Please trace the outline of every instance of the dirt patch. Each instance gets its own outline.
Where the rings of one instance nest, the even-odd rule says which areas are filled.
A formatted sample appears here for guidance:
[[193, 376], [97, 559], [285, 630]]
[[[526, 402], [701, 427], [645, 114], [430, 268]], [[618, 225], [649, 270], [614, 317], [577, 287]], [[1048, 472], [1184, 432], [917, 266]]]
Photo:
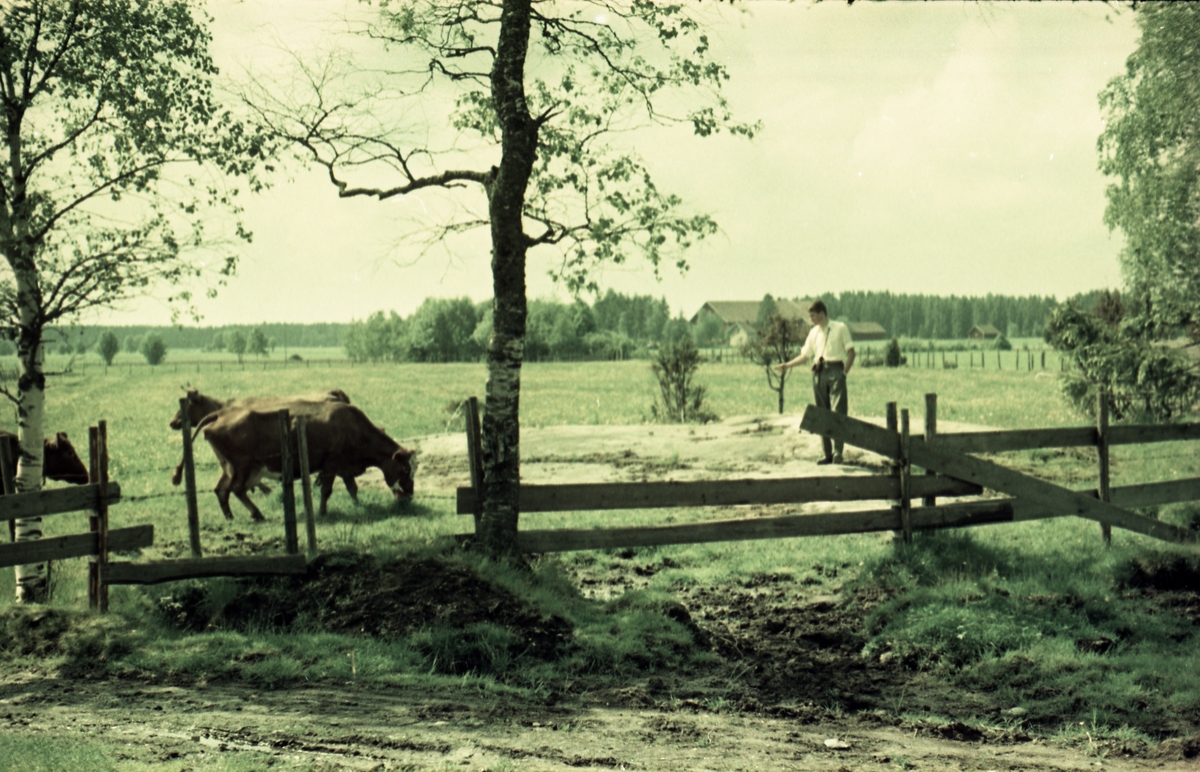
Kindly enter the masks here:
[[1150, 589], [1168, 592], [1190, 592], [1200, 594], [1200, 558], [1179, 556], [1171, 557], [1152, 557], [1135, 559], [1131, 564], [1131, 574], [1126, 583], [1129, 587], [1139, 589]]
[[[466, 631], [482, 623], [510, 630], [521, 655], [541, 659], [554, 659], [571, 636], [572, 624], [561, 616], [545, 615], [508, 590], [484, 580], [466, 566], [450, 561], [404, 558], [381, 563], [371, 556], [353, 553], [331, 553], [315, 557], [304, 576], [247, 580], [233, 598], [213, 609], [202, 595], [204, 585], [192, 585], [177, 596], [162, 597], [160, 605], [173, 623], [186, 629], [246, 629], [288, 631], [298, 629], [396, 639], [420, 630], [439, 629]], [[481, 663], [468, 656], [440, 662], [439, 668], [457, 674], [481, 669]]]

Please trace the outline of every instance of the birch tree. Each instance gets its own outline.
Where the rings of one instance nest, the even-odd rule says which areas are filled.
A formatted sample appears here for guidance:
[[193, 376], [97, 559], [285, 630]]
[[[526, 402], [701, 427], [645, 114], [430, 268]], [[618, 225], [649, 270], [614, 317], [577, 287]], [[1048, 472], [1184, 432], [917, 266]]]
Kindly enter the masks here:
[[527, 254], [534, 248], [552, 250], [556, 274], [572, 292], [598, 288], [593, 269], [601, 263], [623, 263], [638, 252], [657, 270], [663, 263], [686, 269], [685, 249], [718, 228], [708, 215], [687, 212], [680, 197], [658, 190], [643, 160], [631, 148], [630, 130], [652, 124], [682, 124], [701, 137], [724, 131], [750, 136], [756, 127], [734, 121], [720, 92], [729, 75], [712, 57], [705, 29], [692, 13], [716, 13], [714, 6], [664, 4], [650, 1], [561, 3], [538, 0], [380, 1], [378, 18], [362, 32], [385, 47], [388, 58], [338, 71], [336, 57], [297, 63], [302, 92], [264, 83], [247, 98], [275, 130], [324, 171], [342, 198], [372, 197], [381, 201], [439, 189], [457, 192], [466, 211], [435, 226], [432, 241], [476, 227], [489, 230], [493, 286], [492, 331], [487, 350], [488, 375], [482, 433], [484, 488], [479, 547], [495, 556], [515, 552], [518, 521], [520, 376], [525, 347]]
[[[164, 283], [177, 286], [173, 298], [186, 304], [191, 297], [183, 282], [210, 274], [218, 282], [233, 271], [237, 259], [229, 248], [200, 249], [215, 242], [201, 222], [215, 210], [237, 210], [227, 177], [252, 173], [263, 157], [262, 135], [248, 130], [214, 100], [212, 81], [217, 72], [208, 53], [209, 33], [185, 0], [21, 0], [0, 4], [0, 135], [4, 151], [0, 175], [0, 310], [7, 335], [18, 343], [19, 375], [16, 390], [4, 392], [16, 405], [20, 457], [16, 483], [19, 492], [41, 489], [44, 406], [43, 333], [48, 325], [63, 323], [90, 309], [109, 307]], [[17, 568], [17, 600], [37, 602], [45, 598], [45, 565]], [[40, 518], [16, 521], [17, 540], [41, 538]]]

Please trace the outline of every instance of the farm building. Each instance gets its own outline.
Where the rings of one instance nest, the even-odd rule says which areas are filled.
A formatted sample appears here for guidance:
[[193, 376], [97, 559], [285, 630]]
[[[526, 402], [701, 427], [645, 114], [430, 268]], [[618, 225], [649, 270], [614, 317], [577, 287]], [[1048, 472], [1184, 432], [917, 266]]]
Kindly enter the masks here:
[[[714, 315], [725, 323], [731, 346], [738, 347], [743, 345], [754, 331], [761, 301], [707, 301], [691, 319], [690, 323], [694, 325], [699, 322], [704, 314]], [[808, 321], [808, 308], [812, 301], [808, 299], [797, 301], [777, 299], [776, 304], [778, 310], [784, 317], [801, 323], [806, 334], [810, 325]], [[876, 322], [846, 322], [854, 341], [886, 340], [887, 336], [886, 330]]]
[[968, 333], [968, 338], [973, 339], [979, 339], [988, 340], [997, 338], [1001, 332], [994, 326], [990, 324], [974, 325]]
[[[725, 334], [731, 346], [737, 348], [745, 344], [754, 331], [761, 301], [709, 301], [704, 304], [689, 321], [694, 326], [707, 314], [718, 317], [725, 325]], [[807, 300], [797, 302], [784, 299], [776, 299], [777, 311], [786, 318], [800, 322], [806, 334], [808, 329], [808, 307], [811, 301]]]
[[882, 326], [875, 322], [848, 322], [846, 323], [852, 338], [855, 342], [864, 341], [874, 341], [887, 339], [887, 332]]
[[[732, 325], [744, 325], [752, 329], [756, 322], [761, 301], [753, 300], [750, 301], [707, 301], [691, 319], [689, 323], [696, 325], [704, 313], [710, 313], [721, 319], [728, 327]], [[807, 323], [810, 300], [796, 302], [784, 299], [776, 299], [777, 311], [786, 318]]]

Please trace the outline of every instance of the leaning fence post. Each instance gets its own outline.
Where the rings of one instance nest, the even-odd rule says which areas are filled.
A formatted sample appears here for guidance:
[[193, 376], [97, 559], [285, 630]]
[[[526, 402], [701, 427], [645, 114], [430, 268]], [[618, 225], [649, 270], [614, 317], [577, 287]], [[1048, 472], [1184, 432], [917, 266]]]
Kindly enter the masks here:
[[[933, 441], [936, 436], [937, 414], [937, 397], [936, 393], [930, 393], [925, 395], [925, 435], [924, 439], [927, 446]], [[924, 497], [922, 504], [925, 506], [932, 506], [936, 505], [936, 497], [932, 496]], [[926, 476], [936, 476], [936, 472], [926, 468], [925, 473]]]
[[297, 447], [303, 499], [306, 518], [306, 528], [309, 556], [314, 555], [317, 551], [317, 543], [309, 459], [307, 439], [307, 416], [299, 414], [296, 418], [296, 425]]
[[284, 409], [278, 412], [281, 448], [281, 481], [284, 518], [286, 550], [287, 554], [298, 554], [298, 539], [294, 496], [290, 433], [290, 416], [288, 410]]
[[473, 513], [475, 522], [475, 533], [479, 534], [484, 494], [484, 478], [482, 465], [481, 432], [477, 398], [473, 396], [466, 401], [465, 414], [469, 469], [472, 488], [475, 494], [475, 509]]
[[[1109, 412], [1108, 396], [1106, 390], [1102, 388], [1098, 391], [1097, 400], [1097, 435], [1098, 473], [1099, 479], [1098, 490], [1100, 501], [1109, 502], [1111, 498], [1110, 485], [1109, 441], [1108, 436]], [[1111, 546], [1112, 536], [1111, 525], [1102, 522], [1101, 527], [1101, 533], [1103, 541], [1106, 546]]]
[[194, 463], [194, 456], [189, 411], [189, 401], [187, 397], [182, 397], [180, 401], [181, 426], [183, 450], [182, 462], [183, 466], [190, 546], [192, 557], [197, 558], [202, 557]]
[[912, 539], [911, 518], [911, 476], [910, 449], [910, 416], [908, 408], [901, 411], [900, 482], [901, 493], [900, 508], [900, 517], [904, 543], [911, 543]]

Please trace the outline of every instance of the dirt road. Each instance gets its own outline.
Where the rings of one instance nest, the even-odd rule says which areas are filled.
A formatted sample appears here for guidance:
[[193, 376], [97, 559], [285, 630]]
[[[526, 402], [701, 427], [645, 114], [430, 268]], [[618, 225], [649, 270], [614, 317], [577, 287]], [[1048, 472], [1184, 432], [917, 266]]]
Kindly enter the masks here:
[[1098, 770], [1197, 772], [1200, 760], [1185, 760], [1183, 747], [1162, 747], [1144, 758], [1126, 758], [1111, 748], [1063, 748], [1005, 733], [949, 739], [966, 727], [901, 724], [885, 712], [835, 717], [818, 708], [777, 716], [730, 711], [714, 712], [683, 703], [671, 708], [606, 705], [605, 700], [631, 700], [630, 695], [564, 696], [554, 707], [533, 707], [458, 692], [432, 695], [423, 690], [360, 688], [350, 683], [266, 691], [224, 686], [180, 688], [119, 683], [10, 679], [0, 685], [0, 724], [5, 732], [32, 735], [99, 737], [124, 745], [120, 760], [158, 762], [163, 770], [184, 770], [216, 756], [236, 754], [261, 759], [263, 769], [285, 758], [329, 770], [399, 770], [403, 769], [536, 770], [602, 769], [651, 770]]

